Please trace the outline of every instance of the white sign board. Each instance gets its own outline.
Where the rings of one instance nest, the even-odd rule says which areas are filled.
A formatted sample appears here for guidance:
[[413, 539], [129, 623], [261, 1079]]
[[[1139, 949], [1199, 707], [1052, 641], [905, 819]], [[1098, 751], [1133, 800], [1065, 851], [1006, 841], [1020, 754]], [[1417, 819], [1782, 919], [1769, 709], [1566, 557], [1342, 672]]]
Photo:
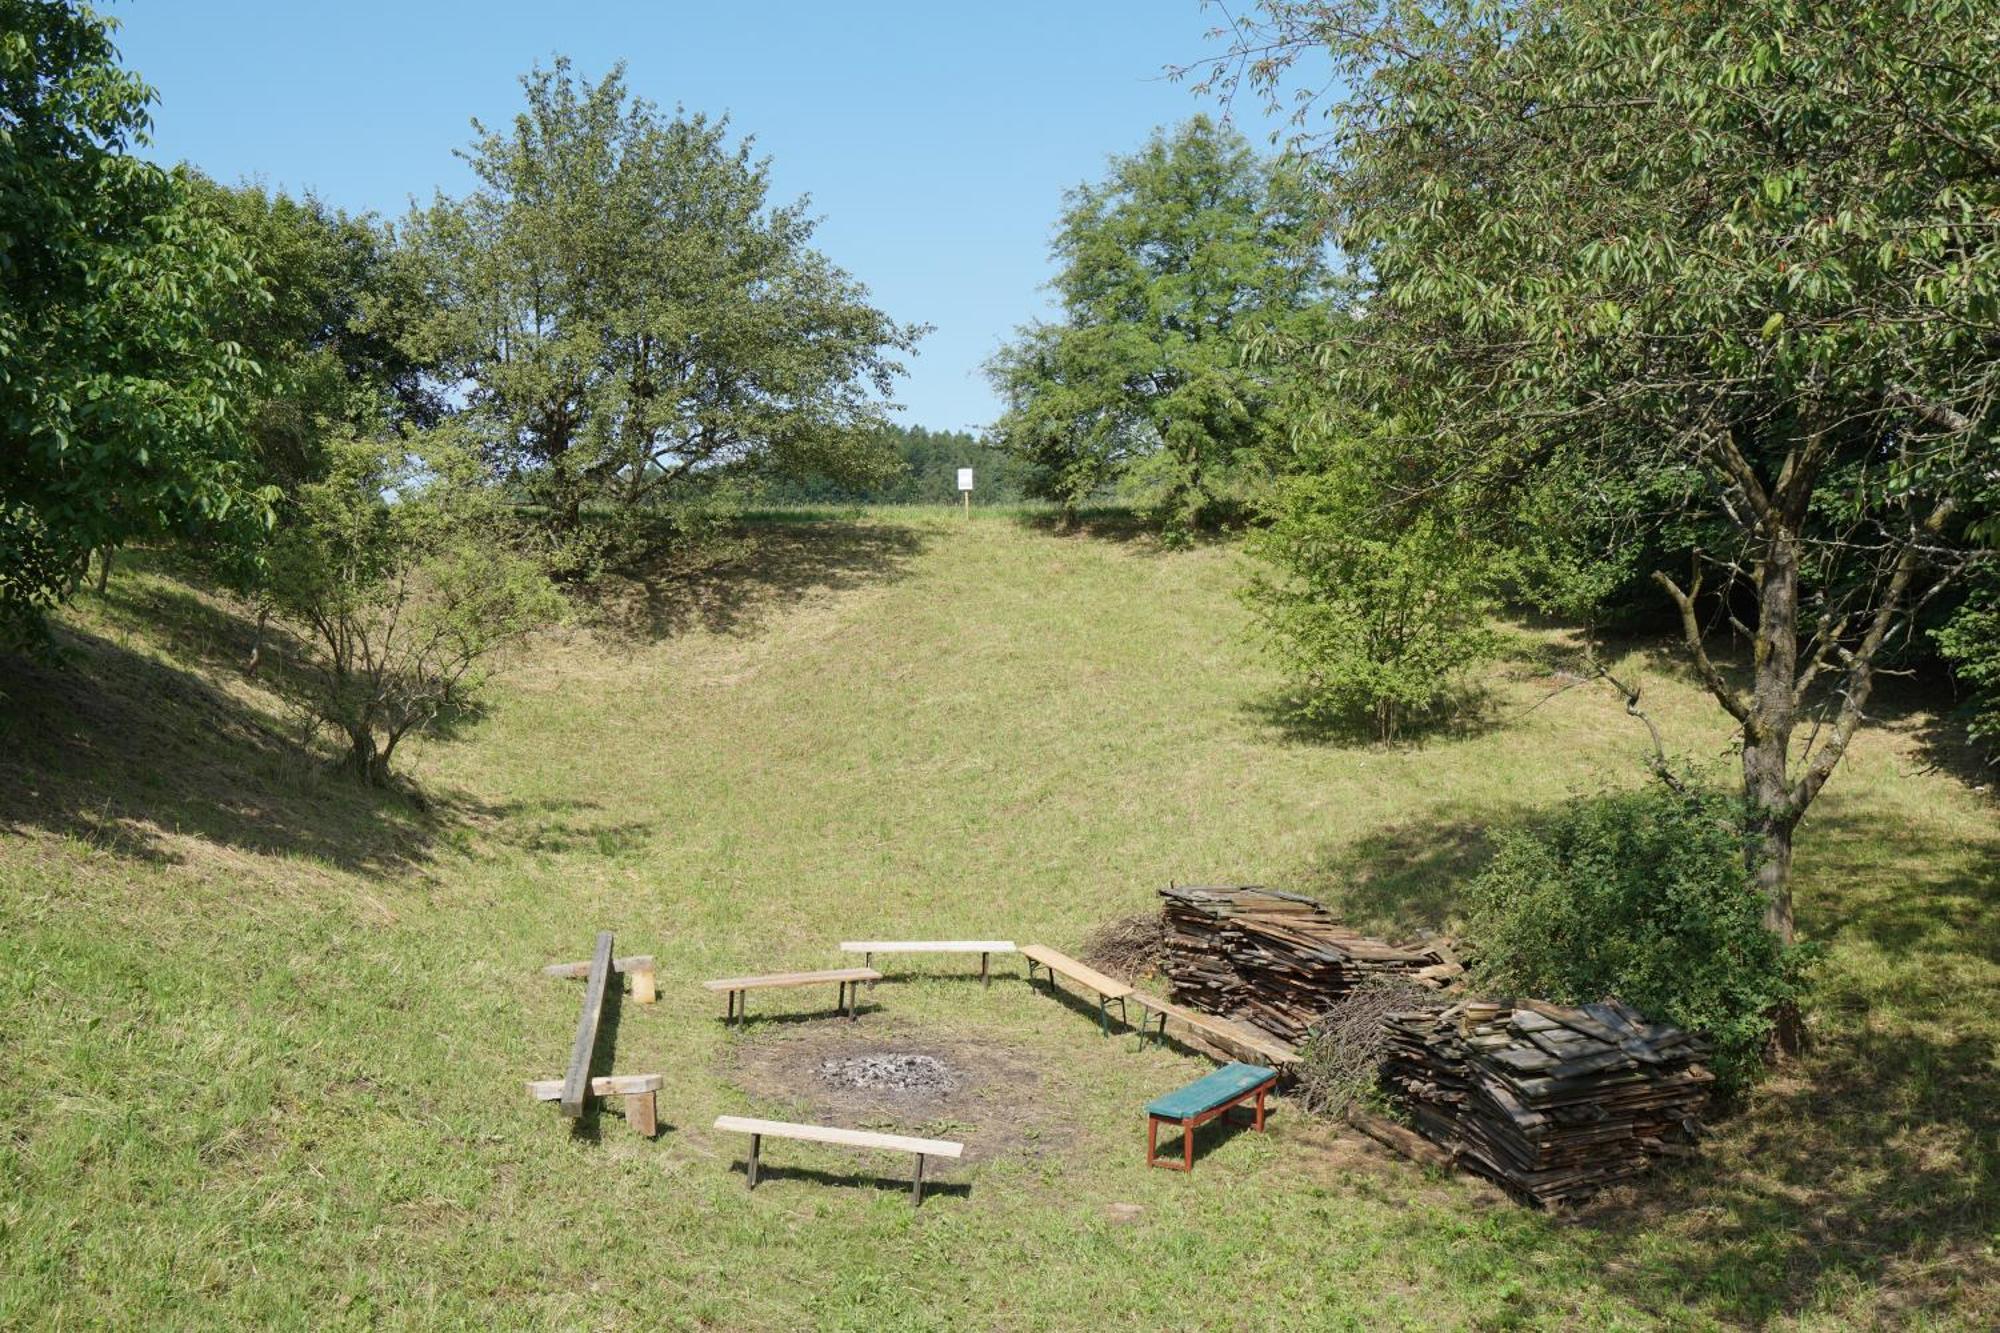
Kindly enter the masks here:
[[974, 488], [974, 470], [970, 468], [958, 468], [957, 473], [957, 488], [963, 492], [971, 492]]

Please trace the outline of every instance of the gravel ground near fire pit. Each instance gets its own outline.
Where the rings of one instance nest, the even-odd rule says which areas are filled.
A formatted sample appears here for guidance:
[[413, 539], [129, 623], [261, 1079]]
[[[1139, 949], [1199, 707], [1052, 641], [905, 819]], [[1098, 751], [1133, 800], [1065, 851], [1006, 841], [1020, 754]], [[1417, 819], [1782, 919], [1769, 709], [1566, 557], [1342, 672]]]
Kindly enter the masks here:
[[758, 1114], [852, 1127], [951, 1138], [966, 1143], [966, 1162], [1001, 1156], [1039, 1158], [1063, 1152], [1078, 1133], [1056, 1109], [1065, 1100], [1044, 1086], [1044, 1075], [1031, 1060], [1000, 1042], [937, 1037], [917, 1031], [901, 1035], [805, 1031], [770, 1034], [739, 1043], [720, 1055], [722, 1075], [758, 1101]]
[[832, 1087], [914, 1093], [948, 1093], [957, 1087], [958, 1076], [946, 1062], [934, 1055], [884, 1052], [821, 1060], [819, 1077]]

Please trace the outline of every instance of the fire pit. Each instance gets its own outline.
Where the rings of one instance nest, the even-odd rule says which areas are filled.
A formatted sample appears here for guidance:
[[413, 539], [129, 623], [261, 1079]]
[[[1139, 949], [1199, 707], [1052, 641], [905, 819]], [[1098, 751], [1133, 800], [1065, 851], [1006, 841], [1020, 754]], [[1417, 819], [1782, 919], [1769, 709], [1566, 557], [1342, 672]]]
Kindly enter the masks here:
[[907, 1053], [872, 1053], [821, 1060], [818, 1072], [822, 1081], [837, 1087], [864, 1090], [944, 1094], [956, 1090], [959, 1084], [958, 1075], [946, 1062], [932, 1055]]

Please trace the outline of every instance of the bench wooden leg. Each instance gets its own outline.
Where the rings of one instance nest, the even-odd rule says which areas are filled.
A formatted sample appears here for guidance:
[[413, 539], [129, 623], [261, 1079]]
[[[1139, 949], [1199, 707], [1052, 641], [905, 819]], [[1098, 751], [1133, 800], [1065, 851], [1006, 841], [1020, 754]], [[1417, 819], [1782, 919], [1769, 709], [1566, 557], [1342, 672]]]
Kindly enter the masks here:
[[[872, 968], [872, 951], [864, 951], [864, 966]], [[872, 980], [868, 984], [869, 992], [872, 994], [875, 988], [876, 983]]]
[[751, 1134], [750, 1150], [746, 1168], [746, 1188], [754, 1190], [758, 1177], [761, 1142], [761, 1134]]
[[926, 1154], [916, 1153], [915, 1168], [912, 1191], [913, 1206], [920, 1206], [922, 1200]]
[[989, 967], [990, 955], [985, 952], [981, 952], [981, 960], [980, 973], [983, 987], [990, 987], [990, 974]]
[[656, 977], [654, 969], [648, 968], [631, 972], [632, 994], [635, 1003], [644, 1004], [652, 1004], [657, 1000]]
[[657, 1111], [656, 1094], [653, 1090], [630, 1095], [625, 1098], [626, 1116], [633, 1129], [643, 1137], [650, 1139], [657, 1133]]

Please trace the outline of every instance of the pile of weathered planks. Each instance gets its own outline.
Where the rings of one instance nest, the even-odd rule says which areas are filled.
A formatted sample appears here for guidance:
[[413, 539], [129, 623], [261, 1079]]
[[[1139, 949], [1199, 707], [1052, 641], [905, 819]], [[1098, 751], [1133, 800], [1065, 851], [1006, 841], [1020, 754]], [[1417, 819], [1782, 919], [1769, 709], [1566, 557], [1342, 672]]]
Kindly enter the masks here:
[[1259, 887], [1172, 886], [1163, 889], [1165, 934], [1162, 963], [1174, 999], [1187, 1006], [1250, 1023], [1295, 1044], [1356, 985], [1370, 976], [1395, 975], [1442, 988], [1464, 971], [1444, 941], [1397, 946], [1367, 937], [1340, 924], [1318, 903], [1300, 896]]
[[1493, 1179], [1518, 1197], [1548, 1207], [1579, 1202], [1608, 1185], [1644, 1171], [1658, 1158], [1691, 1153], [1712, 1080], [1702, 1042], [1669, 1024], [1652, 1023], [1618, 1002], [1569, 1008], [1527, 1000], [1463, 1003], [1390, 1014], [1381, 1077], [1392, 1098], [1410, 1111], [1417, 1129], [1467, 1167]]

